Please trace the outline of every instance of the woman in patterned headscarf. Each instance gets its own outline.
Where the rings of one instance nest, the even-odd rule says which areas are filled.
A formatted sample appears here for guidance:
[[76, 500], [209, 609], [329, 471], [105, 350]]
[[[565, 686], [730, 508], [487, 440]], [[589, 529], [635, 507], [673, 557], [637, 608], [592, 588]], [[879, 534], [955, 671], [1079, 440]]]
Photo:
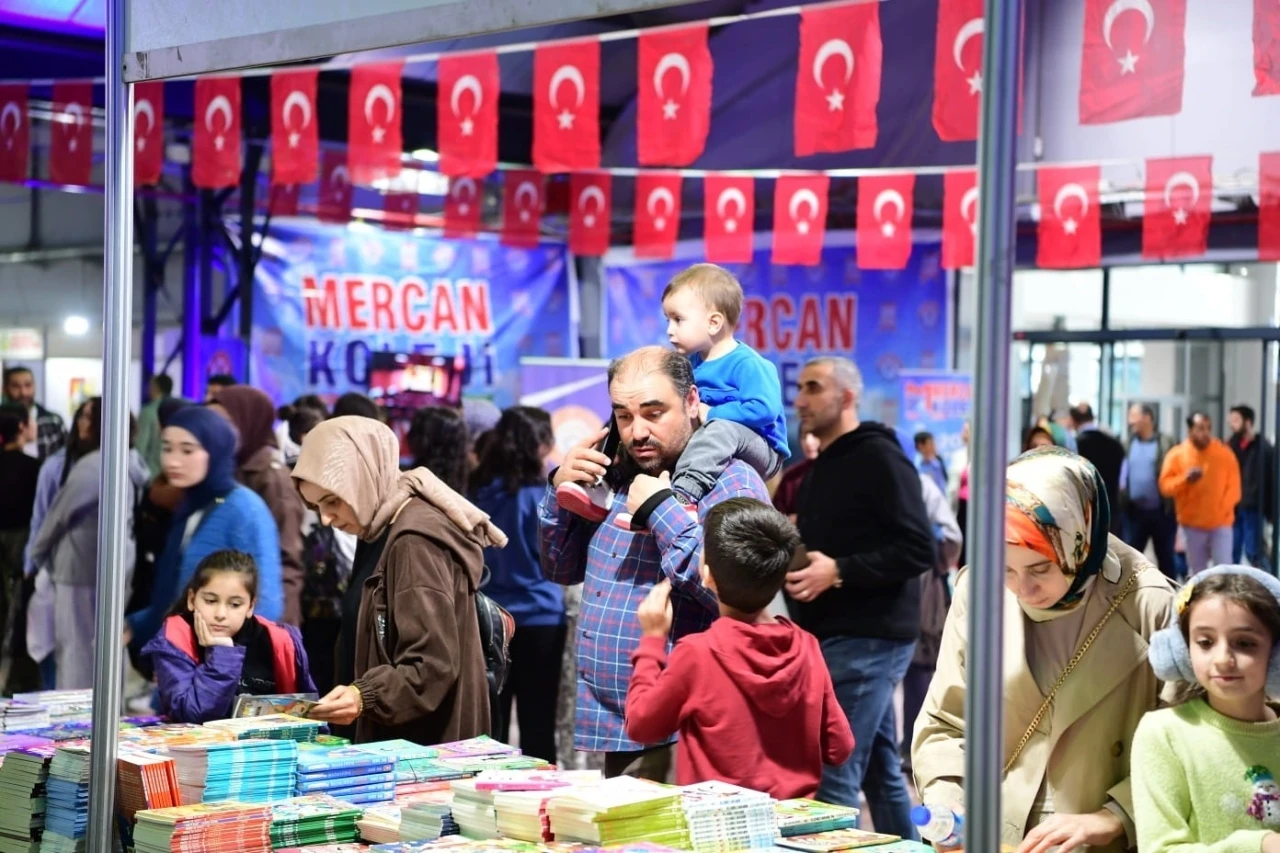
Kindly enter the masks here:
[[[1083, 849], [1120, 851], [1136, 847], [1129, 787], [1129, 745], [1141, 716], [1157, 706], [1160, 685], [1147, 663], [1148, 639], [1169, 621], [1174, 593], [1170, 583], [1143, 556], [1109, 533], [1110, 511], [1101, 477], [1089, 462], [1061, 447], [1044, 447], [1021, 456], [1010, 465], [1007, 476], [1004, 629], [1004, 734], [1003, 841], [1024, 853]], [[957, 807], [964, 803], [964, 752], [969, 582], [967, 567], [959, 575], [934, 678], [915, 729], [912, 752], [918, 790], [926, 803]]]

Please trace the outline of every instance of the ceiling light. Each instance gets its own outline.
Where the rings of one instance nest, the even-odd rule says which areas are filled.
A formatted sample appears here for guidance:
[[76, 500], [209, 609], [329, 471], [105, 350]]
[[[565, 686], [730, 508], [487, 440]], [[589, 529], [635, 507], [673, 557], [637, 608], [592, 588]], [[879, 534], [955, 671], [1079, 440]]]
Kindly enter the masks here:
[[64, 330], [66, 334], [73, 336], [82, 336], [88, 332], [90, 326], [89, 322], [86, 318], [79, 316], [69, 316], [64, 322]]

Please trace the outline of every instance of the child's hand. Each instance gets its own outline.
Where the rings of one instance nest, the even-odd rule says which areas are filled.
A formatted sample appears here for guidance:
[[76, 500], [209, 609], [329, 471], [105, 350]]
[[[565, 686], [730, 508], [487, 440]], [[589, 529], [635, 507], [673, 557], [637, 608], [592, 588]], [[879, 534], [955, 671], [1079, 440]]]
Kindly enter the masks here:
[[705, 403], [699, 403], [699, 412], [700, 422], [705, 425], [708, 422], [709, 418], [710, 407]]
[[231, 636], [215, 636], [204, 619], [199, 612], [195, 611], [193, 615], [194, 628], [198, 644], [203, 647], [221, 646], [230, 647], [234, 645]]
[[637, 614], [641, 627], [643, 636], [665, 637], [669, 634], [673, 621], [673, 608], [670, 600], [671, 584], [665, 579], [655, 585], [638, 609]]

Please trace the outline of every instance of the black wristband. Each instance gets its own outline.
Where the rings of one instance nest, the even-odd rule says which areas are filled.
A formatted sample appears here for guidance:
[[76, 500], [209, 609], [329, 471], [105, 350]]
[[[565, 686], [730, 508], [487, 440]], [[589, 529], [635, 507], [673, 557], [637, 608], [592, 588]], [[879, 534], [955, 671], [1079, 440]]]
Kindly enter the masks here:
[[647, 499], [632, 516], [631, 525], [632, 529], [642, 529], [647, 527], [648, 521], [652, 514], [663, 501], [674, 496], [674, 492], [670, 488], [660, 490]]

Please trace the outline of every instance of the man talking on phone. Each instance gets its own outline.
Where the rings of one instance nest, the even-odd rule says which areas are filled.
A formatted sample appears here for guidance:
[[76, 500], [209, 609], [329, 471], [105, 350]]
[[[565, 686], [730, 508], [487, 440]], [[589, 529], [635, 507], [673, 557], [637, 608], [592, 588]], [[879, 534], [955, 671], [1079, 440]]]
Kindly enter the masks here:
[[[555, 472], [539, 510], [542, 566], [548, 579], [565, 585], [584, 584], [576, 632], [578, 684], [575, 730], [576, 749], [604, 753], [607, 777], [631, 774], [664, 782], [670, 759], [670, 744], [639, 744], [627, 738], [624, 722], [625, 700], [631, 673], [631, 656], [642, 634], [634, 613], [653, 587], [664, 578], [672, 584], [673, 625], [669, 642], [707, 629], [719, 611], [714, 595], [701, 584], [702, 521], [712, 506], [731, 497], [749, 497], [768, 502], [767, 487], [751, 466], [737, 459], [730, 462], [711, 491], [699, 502], [696, 521], [670, 490], [670, 476], [699, 423], [699, 398], [690, 361], [683, 355], [661, 347], [645, 347], [614, 361], [608, 369], [608, 385], [618, 436], [616, 457], [600, 452], [610, 430], [603, 430], [571, 448]], [[607, 519], [594, 523], [558, 507], [555, 490], [564, 483], [595, 484], [603, 478], [614, 492]], [[634, 522], [629, 530], [612, 523], [618, 513], [630, 513]]]

